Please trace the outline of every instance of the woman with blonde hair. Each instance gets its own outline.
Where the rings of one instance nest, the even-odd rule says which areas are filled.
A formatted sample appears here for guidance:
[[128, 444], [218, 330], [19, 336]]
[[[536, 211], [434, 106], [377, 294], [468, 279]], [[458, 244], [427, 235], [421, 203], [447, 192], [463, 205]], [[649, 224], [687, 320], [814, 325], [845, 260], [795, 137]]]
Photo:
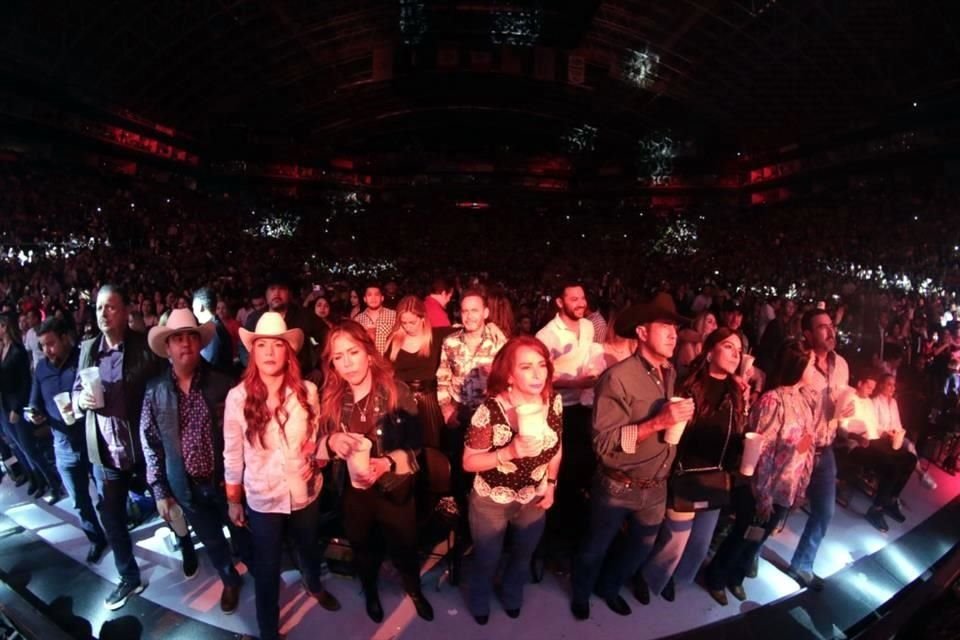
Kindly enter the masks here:
[[437, 397], [437, 382], [436, 373], [439, 365], [443, 341], [453, 328], [432, 328], [424, 302], [414, 296], [407, 296], [400, 300], [396, 308], [397, 322], [388, 340], [386, 354], [393, 364], [395, 378], [405, 383], [413, 393], [417, 406], [419, 418], [424, 430], [423, 445], [436, 448], [440, 446], [440, 437], [444, 423]]
[[418, 469], [417, 456], [422, 445], [423, 430], [417, 417], [417, 405], [407, 386], [394, 378], [391, 363], [380, 354], [365, 328], [355, 321], [345, 321], [330, 332], [321, 362], [324, 376], [321, 406], [321, 423], [324, 433], [336, 433], [352, 439], [352, 450], [370, 452], [367, 471], [354, 471], [344, 490], [343, 501], [344, 527], [353, 552], [354, 561], [365, 595], [367, 615], [375, 622], [381, 622], [384, 614], [379, 598], [377, 579], [382, 558], [379, 549], [385, 546], [420, 617], [426, 620], [433, 620], [433, 610], [421, 590], [417, 549], [414, 480]]
[[304, 587], [328, 611], [340, 609], [338, 600], [325, 589], [320, 580], [321, 559], [316, 549], [320, 511], [318, 499], [322, 485], [321, 466], [334, 455], [349, 456], [353, 442], [345, 433], [321, 434], [318, 390], [313, 383], [303, 378], [296, 354], [304, 344], [304, 333], [299, 329], [288, 329], [281, 315], [267, 311], [260, 318], [253, 332], [240, 328], [240, 337], [251, 356], [241, 382], [230, 391], [226, 400], [224, 423], [224, 470], [229, 516], [235, 526], [249, 526], [254, 551], [251, 569], [254, 578], [256, 610], [261, 640], [273, 640], [279, 637], [279, 596], [282, 542], [286, 528], [296, 550]]

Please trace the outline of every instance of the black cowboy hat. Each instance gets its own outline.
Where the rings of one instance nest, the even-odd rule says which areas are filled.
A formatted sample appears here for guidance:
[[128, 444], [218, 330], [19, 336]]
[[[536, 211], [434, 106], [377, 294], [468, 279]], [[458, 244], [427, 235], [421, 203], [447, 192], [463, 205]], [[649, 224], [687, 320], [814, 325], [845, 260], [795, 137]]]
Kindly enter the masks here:
[[691, 320], [678, 314], [672, 296], [666, 293], [659, 293], [651, 301], [632, 305], [616, 318], [614, 329], [617, 335], [626, 338], [636, 338], [636, 326], [652, 322], [664, 322], [678, 325], [687, 323]]

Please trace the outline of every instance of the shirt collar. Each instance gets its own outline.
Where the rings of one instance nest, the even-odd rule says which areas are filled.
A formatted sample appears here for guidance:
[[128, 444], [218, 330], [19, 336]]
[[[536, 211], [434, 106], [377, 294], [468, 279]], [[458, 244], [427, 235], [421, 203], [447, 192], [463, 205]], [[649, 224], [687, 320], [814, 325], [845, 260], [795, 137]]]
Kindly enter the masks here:
[[100, 345], [99, 352], [102, 354], [107, 354], [113, 351], [118, 351], [123, 354], [125, 342], [126, 341], [122, 341], [113, 348], [109, 347], [105, 336], [101, 334], [100, 341]]

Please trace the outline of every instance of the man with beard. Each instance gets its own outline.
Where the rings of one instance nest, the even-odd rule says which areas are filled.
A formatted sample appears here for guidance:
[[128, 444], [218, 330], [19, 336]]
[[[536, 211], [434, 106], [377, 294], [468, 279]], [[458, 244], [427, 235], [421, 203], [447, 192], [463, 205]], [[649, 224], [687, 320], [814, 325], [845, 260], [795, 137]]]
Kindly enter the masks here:
[[390, 334], [396, 323], [396, 312], [390, 308], [384, 306], [385, 297], [381, 286], [377, 283], [369, 283], [365, 288], [363, 297], [366, 308], [354, 319], [367, 330], [375, 344], [378, 351], [382, 354], [386, 351], [387, 344]]
[[65, 321], [57, 318], [49, 318], [37, 330], [38, 340], [45, 358], [37, 363], [31, 394], [31, 421], [35, 424], [48, 423], [52, 431], [56, 466], [64, 486], [73, 501], [84, 532], [91, 544], [86, 560], [93, 564], [99, 561], [107, 546], [107, 540], [96, 514], [89, 490], [90, 464], [86, 449], [82, 425], [77, 424], [71, 408], [61, 411], [54, 399], [58, 394], [71, 392], [75, 379], [79, 354], [73, 343], [68, 326]]
[[[619, 592], [629, 576], [633, 576], [649, 555], [665, 516], [668, 479], [677, 448], [666, 442], [662, 432], [675, 424], [688, 421], [693, 415], [694, 405], [691, 399], [672, 401], [677, 372], [669, 363], [676, 346], [678, 324], [687, 321], [677, 314], [670, 295], [660, 295], [651, 302], [630, 306], [616, 320], [614, 329], [620, 337], [637, 339], [638, 347], [634, 355], [613, 365], [597, 381], [592, 428], [593, 448], [599, 460], [591, 492], [589, 531], [574, 565], [571, 611], [577, 620], [589, 619], [589, 599], [592, 592], [602, 597], [610, 609], [620, 615], [629, 615], [632, 611]], [[610, 547], [625, 522], [627, 531], [624, 544]], [[635, 593], [641, 601], [649, 594]]]
[[810, 514], [791, 562], [787, 574], [802, 586], [818, 591], [823, 588], [823, 580], [813, 573], [813, 565], [819, 548], [835, 510], [837, 470], [833, 447], [840, 418], [847, 418], [853, 415], [853, 405], [847, 405], [839, 416], [837, 402], [841, 393], [849, 386], [849, 368], [845, 359], [835, 352], [836, 342], [836, 332], [830, 314], [824, 309], [813, 309], [806, 312], [801, 319], [801, 327], [806, 344], [815, 354], [815, 366], [818, 373], [816, 385], [811, 387], [817, 394], [815, 445], [816, 449], [814, 465], [806, 494], [809, 502]]
[[578, 495], [585, 495], [589, 487], [594, 464], [594, 456], [591, 443], [590, 419], [593, 403], [593, 387], [603, 368], [602, 347], [594, 344], [594, 324], [585, 317], [588, 305], [583, 287], [577, 283], [565, 283], [557, 289], [554, 299], [558, 314], [535, 335], [548, 348], [554, 367], [553, 386], [563, 399], [563, 455], [557, 487], [557, 518], [566, 523], [565, 529], [576, 525], [579, 518], [568, 522], [568, 516], [580, 511], [574, 501]]
[[[286, 326], [290, 329], [299, 329], [303, 331], [307, 342], [297, 355], [303, 377], [309, 379], [317, 384], [321, 383], [318, 356], [326, 341], [327, 327], [315, 314], [292, 302], [292, 292], [298, 290], [293, 280], [283, 274], [275, 272], [267, 276], [265, 283], [267, 309], [250, 313], [245, 319], [244, 328], [249, 331], [254, 331], [257, 323], [265, 310], [279, 313], [284, 318]], [[239, 348], [239, 357], [242, 367], [246, 369], [249, 359], [249, 354], [242, 343]]]

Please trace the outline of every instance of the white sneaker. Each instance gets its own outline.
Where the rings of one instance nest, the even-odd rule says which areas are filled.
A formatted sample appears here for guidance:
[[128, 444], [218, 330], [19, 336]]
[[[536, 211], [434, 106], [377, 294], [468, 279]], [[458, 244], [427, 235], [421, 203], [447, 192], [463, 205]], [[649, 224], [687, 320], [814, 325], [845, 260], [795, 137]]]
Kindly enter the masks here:
[[933, 490], [937, 489], [938, 485], [931, 475], [927, 472], [923, 472], [920, 479], [922, 486], [928, 489]]

